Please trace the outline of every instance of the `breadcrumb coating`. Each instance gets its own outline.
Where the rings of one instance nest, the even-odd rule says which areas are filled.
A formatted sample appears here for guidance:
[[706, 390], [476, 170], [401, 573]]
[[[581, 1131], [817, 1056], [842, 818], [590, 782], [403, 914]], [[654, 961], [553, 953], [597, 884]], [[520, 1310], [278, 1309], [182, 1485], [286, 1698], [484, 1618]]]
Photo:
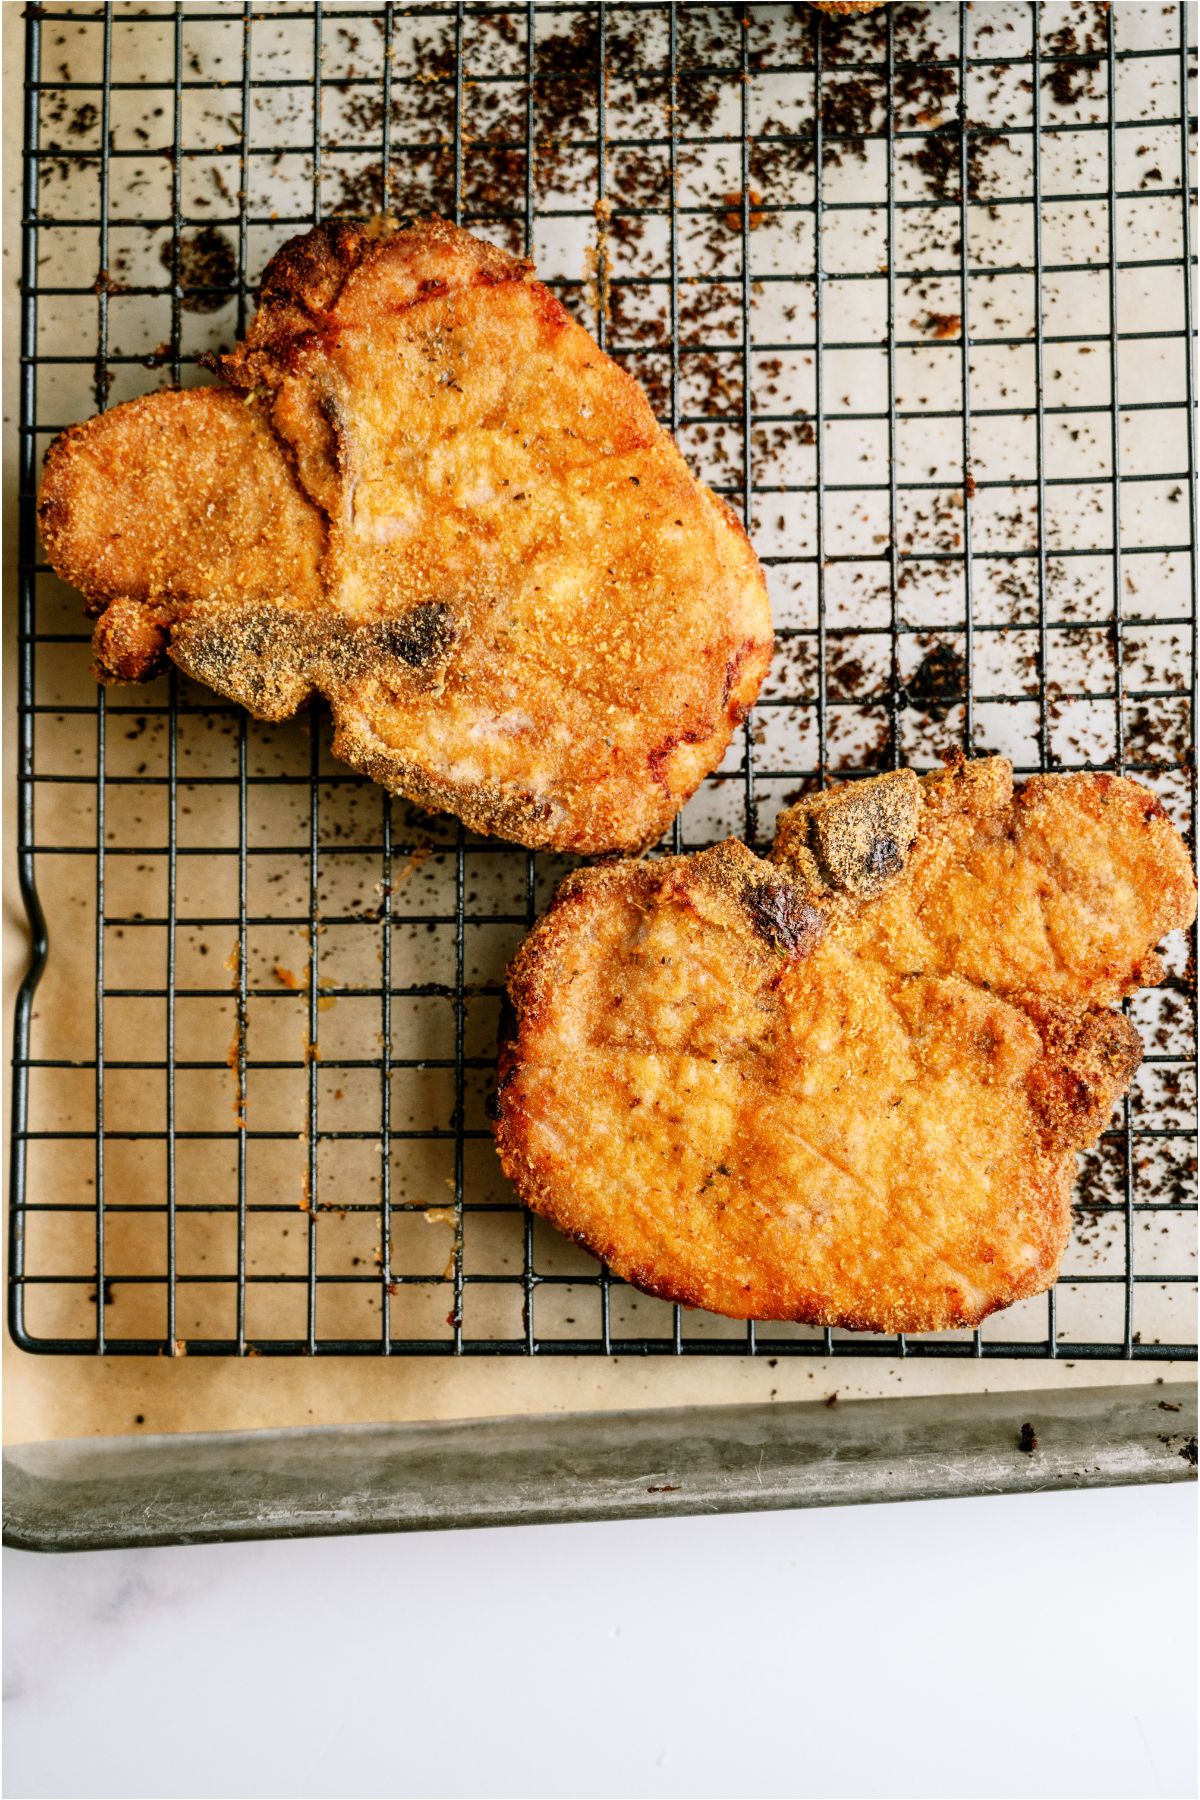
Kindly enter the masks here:
[[730, 1315], [888, 1332], [963, 1328], [1052, 1285], [1069, 1235], [1075, 1153], [1095, 1143], [1140, 1062], [1141, 1042], [1115, 1004], [1162, 977], [1154, 945], [1195, 917], [1195, 880], [1184, 846], [1156, 798], [1134, 781], [1100, 774], [1037, 777], [1014, 790], [1010, 765], [997, 757], [919, 779], [907, 770], [830, 791], [783, 814], [770, 863], [732, 841], [689, 857], [612, 864], [570, 875], [509, 969], [511, 1012], [502, 1039], [495, 1129], [502, 1163], [526, 1202], [649, 1294]]
[[220, 364], [226, 386], [152, 394], [68, 430], [49, 450], [38, 509], [48, 557], [100, 616], [93, 649], [101, 680], [141, 680], [170, 658], [187, 673], [266, 719], [286, 719], [316, 691], [332, 706], [335, 754], [392, 790], [518, 842], [586, 854], [653, 843], [719, 758], [756, 696], [772, 652], [770, 616], [762, 570], [735, 515], [693, 477], [641, 391], [519, 260], [440, 219], [399, 230], [383, 219], [365, 227], [333, 222], [285, 245], [266, 270], [258, 311], [244, 342]]

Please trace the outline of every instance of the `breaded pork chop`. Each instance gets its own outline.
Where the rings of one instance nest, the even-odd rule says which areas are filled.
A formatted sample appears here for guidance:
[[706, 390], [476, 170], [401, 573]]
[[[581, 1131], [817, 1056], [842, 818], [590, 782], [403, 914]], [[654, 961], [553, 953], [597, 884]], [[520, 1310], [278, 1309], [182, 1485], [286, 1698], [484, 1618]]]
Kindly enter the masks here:
[[1154, 945], [1195, 916], [1195, 881], [1185, 849], [1157, 800], [1136, 782], [1100, 774], [1036, 777], [1014, 791], [1010, 764], [990, 758], [920, 779], [907, 770], [830, 791], [782, 815], [769, 864], [733, 841], [689, 857], [612, 864], [570, 875], [509, 969], [511, 1016], [502, 1038], [495, 1128], [502, 1162], [525, 1201], [647, 1293], [726, 1314], [893, 1332], [963, 1327], [1052, 1284], [1069, 1234], [1074, 1153], [1095, 1142], [1140, 1062], [1140, 1040], [1114, 1003], [1162, 976]]
[[288, 717], [316, 690], [328, 698], [336, 725], [335, 753], [388, 787], [483, 831], [583, 854], [650, 844], [721, 756], [756, 695], [770, 659], [771, 626], [762, 571], [735, 515], [693, 477], [635, 381], [608, 358], [521, 261], [436, 219], [408, 229], [325, 225], [283, 247], [269, 266], [248, 338], [220, 364], [227, 387], [151, 394], [69, 430], [49, 450], [39, 504], [42, 535], [55, 570], [81, 588], [96, 613], [95, 662], [102, 679], [135, 680], [156, 671], [164, 651], [186, 672], [268, 720]]

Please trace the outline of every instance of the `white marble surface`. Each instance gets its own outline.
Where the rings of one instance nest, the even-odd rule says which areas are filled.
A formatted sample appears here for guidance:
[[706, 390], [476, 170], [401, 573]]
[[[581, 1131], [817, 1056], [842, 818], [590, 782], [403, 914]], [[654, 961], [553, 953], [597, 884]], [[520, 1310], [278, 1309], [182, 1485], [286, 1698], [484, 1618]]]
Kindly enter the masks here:
[[10, 1800], [36, 1796], [606, 1796], [1183, 1796], [1195, 1793], [1195, 1489], [1184, 1486], [787, 1514], [43, 1558], [6, 1551], [6, 1786]]

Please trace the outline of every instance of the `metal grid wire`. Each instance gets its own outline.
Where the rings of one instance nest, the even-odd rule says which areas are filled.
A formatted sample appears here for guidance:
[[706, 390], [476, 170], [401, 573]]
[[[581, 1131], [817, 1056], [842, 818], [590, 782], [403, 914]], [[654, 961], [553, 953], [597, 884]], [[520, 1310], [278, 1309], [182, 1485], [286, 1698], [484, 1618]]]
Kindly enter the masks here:
[[1193, 1355], [1194, 1208], [1188, 1114], [1194, 1033], [1186, 946], [1171, 950], [1167, 983], [1130, 1004], [1149, 1051], [1139, 1084], [1082, 1170], [1075, 1237], [1057, 1290], [968, 1332], [900, 1338], [727, 1322], [645, 1299], [523, 1212], [497, 1170], [485, 1117], [503, 965], [566, 866], [426, 817], [330, 764], [320, 722], [266, 729], [171, 674], [145, 691], [92, 689], [77, 601], [40, 562], [33, 499], [48, 437], [84, 413], [159, 383], [198, 380], [197, 356], [243, 332], [262, 264], [278, 242], [331, 212], [439, 211], [537, 258], [540, 271], [642, 380], [694, 465], [743, 512], [769, 573], [780, 642], [775, 669], [744, 735], [674, 828], [672, 847], [695, 848], [730, 829], [763, 848], [779, 807], [832, 776], [935, 761], [950, 745], [1011, 753], [1020, 772], [1089, 766], [1137, 773], [1192, 827], [1195, 537], [1187, 6], [1062, 7], [897, 7], [843, 24], [802, 6], [614, 4], [27, 8], [21, 417], [19, 854], [35, 949], [16, 1016], [10, 1323], [22, 1347], [47, 1352], [250, 1354], [659, 1353], [1162, 1358]]

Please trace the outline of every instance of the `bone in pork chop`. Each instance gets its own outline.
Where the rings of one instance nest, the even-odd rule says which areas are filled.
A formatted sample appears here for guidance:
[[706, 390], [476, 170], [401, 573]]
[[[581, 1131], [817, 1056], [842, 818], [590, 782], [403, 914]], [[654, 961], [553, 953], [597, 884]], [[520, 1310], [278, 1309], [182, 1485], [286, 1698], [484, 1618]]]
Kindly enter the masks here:
[[731, 1315], [892, 1332], [962, 1327], [1053, 1284], [1069, 1233], [1075, 1153], [1095, 1143], [1141, 1060], [1139, 1036], [1114, 1005], [1162, 976], [1154, 945], [1195, 917], [1195, 880], [1184, 846], [1154, 795], [1132, 781], [1102, 774], [1044, 776], [1013, 789], [1011, 765], [996, 757], [923, 778], [905, 770], [827, 792], [782, 815], [769, 864], [733, 841], [688, 857], [611, 864], [569, 876], [509, 969], [512, 1012], [502, 1038], [496, 1131], [502, 1163], [526, 1202], [650, 1294]]
[[269, 265], [248, 338], [218, 365], [227, 386], [150, 394], [68, 430], [49, 450], [39, 505], [42, 534], [54, 568], [81, 589], [96, 614], [95, 667], [104, 680], [142, 680], [170, 657], [181, 669], [265, 719], [284, 719], [318, 691], [332, 706], [336, 754], [384, 785], [485, 832], [581, 854], [642, 847], [656, 839], [723, 752], [762, 684], [773, 641], [763, 574], [735, 515], [693, 477], [635, 381], [607, 357], [521, 261], [441, 220], [403, 230], [332, 223], [286, 245]]

